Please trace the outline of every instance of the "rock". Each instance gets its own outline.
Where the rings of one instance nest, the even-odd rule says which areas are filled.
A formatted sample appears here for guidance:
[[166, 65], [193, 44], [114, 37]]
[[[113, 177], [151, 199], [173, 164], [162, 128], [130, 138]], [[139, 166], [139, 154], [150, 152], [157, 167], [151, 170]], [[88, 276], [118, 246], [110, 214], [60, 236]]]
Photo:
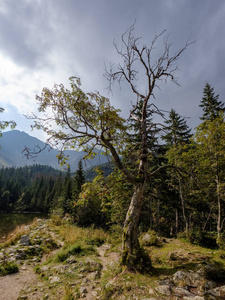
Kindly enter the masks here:
[[213, 281], [205, 281], [205, 282], [202, 287], [203, 288], [203, 292], [204, 291], [210, 290], [216, 288], [217, 284]]
[[184, 286], [198, 287], [203, 282], [203, 278], [202, 277], [199, 273], [194, 272], [190, 272], [178, 271], [173, 275], [172, 274], [171, 280], [175, 286], [186, 287]]
[[105, 286], [106, 289], [110, 287], [114, 286], [114, 280], [110, 280]]
[[150, 287], [148, 291], [149, 295], [153, 295], [154, 294], [154, 290], [151, 288]]
[[46, 265], [41, 268], [41, 272], [45, 272], [48, 271], [48, 270], [50, 267]]
[[150, 243], [151, 236], [149, 236], [151, 235], [147, 233], [145, 234], [144, 235], [142, 238], [143, 243]]
[[205, 300], [205, 298], [201, 296], [195, 296], [187, 297], [189, 296], [185, 296], [181, 299], [186, 300]]
[[86, 264], [87, 268], [85, 268], [85, 270], [91, 272], [96, 271], [100, 271], [102, 269], [102, 265], [99, 263], [89, 258], [86, 259]]
[[60, 281], [60, 277], [56, 276], [50, 276], [49, 279], [51, 284], [55, 283]]
[[216, 297], [216, 300], [219, 296], [219, 299], [225, 299], [225, 286], [220, 286], [222, 287], [217, 287], [211, 290], [209, 290], [204, 294], [207, 295]]
[[96, 298], [98, 294], [97, 291], [92, 291], [92, 293], [91, 293], [93, 297], [95, 297]]
[[77, 262], [77, 261], [76, 257], [72, 255], [72, 256], [69, 257], [66, 261], [66, 263], [72, 264]]
[[166, 295], [171, 295], [171, 287], [168, 285], [161, 285], [157, 287], [156, 288], [155, 290], [161, 294]]
[[86, 294], [88, 292], [86, 288], [84, 287], [80, 287], [79, 291], [81, 295], [84, 294]]
[[24, 246], [29, 246], [30, 244], [30, 240], [28, 236], [27, 235], [23, 235], [22, 237], [21, 235], [20, 244]]
[[178, 296], [183, 296], [194, 297], [195, 295], [191, 293], [186, 289], [179, 287], [178, 287], [174, 289], [175, 294]]

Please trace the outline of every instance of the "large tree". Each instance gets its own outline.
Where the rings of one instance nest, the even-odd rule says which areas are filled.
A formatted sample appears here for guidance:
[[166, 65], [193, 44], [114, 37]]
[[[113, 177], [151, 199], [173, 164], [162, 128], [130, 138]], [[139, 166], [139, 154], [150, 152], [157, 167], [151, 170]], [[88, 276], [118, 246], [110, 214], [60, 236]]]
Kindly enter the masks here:
[[[174, 148], [178, 147], [182, 144], [188, 143], [192, 135], [191, 134], [191, 130], [188, 126], [184, 117], [182, 117], [173, 109], [171, 109], [168, 120], [165, 120], [165, 135], [162, 136], [162, 139], [166, 141], [166, 146], [169, 150], [169, 152], [171, 147], [173, 147], [172, 151], [174, 151]], [[188, 231], [188, 221], [186, 212], [185, 197], [183, 190], [184, 189], [184, 185], [179, 174], [175, 173], [175, 178], [177, 183], [178, 181], [178, 185], [177, 187], [175, 183], [172, 184], [175, 189], [177, 189], [180, 197], [182, 208], [182, 213], [185, 224], [186, 230], [187, 233]], [[178, 232], [178, 207], [176, 207], [176, 220], [177, 218], [176, 227], [176, 232]], [[173, 162], [174, 163], [176, 164], [176, 156]], [[172, 179], [171, 183], [174, 181]]]
[[[66, 159], [62, 154], [63, 149], [77, 149], [82, 148], [90, 157], [95, 154], [94, 149], [98, 147], [105, 149], [106, 154], [110, 154], [113, 161], [117, 168], [122, 171], [127, 181], [133, 185], [133, 192], [124, 225], [122, 248], [122, 263], [126, 265], [131, 269], [137, 269], [143, 267], [143, 257], [146, 258], [141, 250], [138, 238], [138, 228], [143, 201], [143, 197], [148, 179], [154, 176], [161, 170], [169, 166], [157, 167], [149, 171], [148, 165], [151, 158], [148, 142], [148, 132], [156, 127], [156, 123], [148, 127], [147, 116], [147, 108], [149, 104], [152, 108], [152, 112], [161, 115], [154, 103], [154, 89], [164, 80], [170, 80], [177, 85], [177, 80], [174, 75], [177, 70], [177, 62], [180, 56], [188, 46], [188, 41], [183, 48], [174, 54], [170, 54], [171, 48], [164, 31], [154, 37], [149, 47], [140, 45], [140, 38], [133, 35], [134, 25], [122, 36], [122, 47], [120, 48], [115, 44], [116, 49], [122, 61], [114, 70], [115, 65], [111, 66], [105, 74], [109, 82], [109, 89], [116, 82], [120, 83], [124, 81], [128, 84], [136, 99], [136, 105], [130, 109], [130, 116], [135, 120], [140, 136], [140, 146], [134, 158], [132, 171], [121, 158], [130, 140], [126, 137], [129, 130], [129, 122], [120, 116], [120, 111], [112, 106], [109, 100], [98, 93], [85, 93], [81, 88], [80, 80], [74, 77], [70, 78], [71, 90], [66, 89], [62, 84], [55, 85], [53, 89], [44, 88], [41, 95], [36, 97], [40, 112], [45, 114], [39, 117], [34, 115], [29, 117], [35, 120], [34, 127], [44, 130], [50, 137], [47, 142], [53, 146], [58, 145], [61, 152], [58, 158], [64, 163]], [[156, 50], [157, 43], [163, 40], [163, 50]], [[144, 267], [151, 267], [150, 260], [144, 262]], [[134, 114], [138, 108], [141, 115]], [[51, 126], [51, 122], [55, 123], [57, 127]]]
[[206, 84], [203, 91], [203, 95], [200, 106], [203, 110], [203, 116], [199, 118], [202, 120], [205, 120], [212, 121], [220, 115], [220, 113], [225, 111], [224, 103], [223, 102], [218, 100], [219, 98], [219, 94], [215, 95], [214, 88], [208, 83], [206, 83]]
[[173, 109], [171, 109], [168, 120], [165, 120], [165, 135], [162, 136], [162, 139], [165, 140], [165, 141], [169, 148], [169, 146], [177, 145], [180, 143], [184, 143], [188, 142], [192, 135], [191, 134], [191, 130], [188, 126], [186, 121], [184, 117], [182, 117]]

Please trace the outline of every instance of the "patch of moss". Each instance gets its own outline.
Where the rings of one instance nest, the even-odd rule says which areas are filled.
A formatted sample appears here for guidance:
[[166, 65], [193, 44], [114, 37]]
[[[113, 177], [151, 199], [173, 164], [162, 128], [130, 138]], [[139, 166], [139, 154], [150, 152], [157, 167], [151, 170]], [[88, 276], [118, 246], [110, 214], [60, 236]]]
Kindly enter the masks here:
[[13, 262], [4, 262], [0, 267], [0, 276], [5, 276], [9, 274], [16, 273], [20, 270], [19, 269], [18, 265]]

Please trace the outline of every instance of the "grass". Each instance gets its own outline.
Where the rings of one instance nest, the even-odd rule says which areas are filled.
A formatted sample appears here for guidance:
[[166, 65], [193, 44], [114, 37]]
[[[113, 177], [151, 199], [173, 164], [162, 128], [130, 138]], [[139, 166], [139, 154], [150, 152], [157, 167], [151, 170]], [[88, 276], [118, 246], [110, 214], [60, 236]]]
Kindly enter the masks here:
[[[27, 225], [21, 225], [23, 226], [18, 226], [9, 234], [7, 236], [4, 243], [0, 244], [0, 249], [3, 248], [7, 247], [16, 243], [21, 237], [22, 236], [28, 233], [29, 230]], [[33, 222], [32, 224], [34, 224]]]
[[6, 276], [6, 275], [18, 272], [19, 270], [18, 265], [13, 262], [4, 262], [0, 267], [0, 276]]
[[[215, 276], [215, 269], [206, 269], [208, 278], [217, 276], [218, 280], [224, 280], [225, 276], [225, 269], [224, 251], [216, 249], [209, 249], [194, 245], [184, 240], [172, 239], [162, 239], [161, 245], [149, 246], [144, 247], [151, 259], [153, 268], [152, 274], [129, 273], [126, 268], [121, 266], [116, 262], [111, 261], [107, 269], [99, 270], [99, 276], [96, 282], [98, 294], [103, 299], [121, 299], [122, 296], [125, 299], [131, 299], [135, 298], [142, 299], [149, 297], [148, 291], [152, 290], [154, 294], [154, 289], [158, 284], [159, 280], [171, 275], [180, 270], [195, 270], [199, 268], [199, 264], [203, 265], [213, 264], [217, 267]], [[97, 266], [92, 267], [88, 265], [88, 261], [87, 257], [97, 262], [102, 263], [101, 258], [96, 250], [101, 245], [105, 243], [111, 244], [105, 255], [107, 257], [112, 252], [117, 252], [121, 244], [120, 234], [112, 234], [101, 229], [89, 228], [81, 228], [62, 221], [61, 225], [49, 223], [50, 230], [54, 232], [58, 239], [64, 241], [64, 246], [56, 252], [52, 252], [52, 257], [45, 264], [49, 264], [45, 270], [42, 270], [43, 265], [36, 266], [35, 270], [40, 278], [51, 291], [52, 299], [58, 299], [69, 300], [77, 299], [79, 293], [79, 289], [85, 277], [92, 272], [96, 271]], [[49, 276], [60, 276], [61, 282], [50, 285]], [[73, 264], [65, 261], [71, 256], [75, 256], [75, 261]], [[17, 239], [22, 233], [16, 233]], [[156, 293], [151, 296], [157, 297]], [[64, 269], [67, 264], [68, 268]]]
[[109, 233], [106, 232], [102, 229], [94, 229], [93, 227], [85, 228], [81, 228], [73, 225], [67, 224], [66, 225], [59, 228], [59, 233], [63, 240], [67, 243], [73, 244], [79, 241], [103, 241], [107, 241], [110, 237]]
[[72, 244], [74, 245], [64, 246], [63, 249], [56, 254], [53, 259], [54, 262], [64, 262], [69, 256], [74, 255], [83, 255], [93, 254], [93, 252], [95, 252], [94, 248], [91, 246], [82, 246], [79, 244]]

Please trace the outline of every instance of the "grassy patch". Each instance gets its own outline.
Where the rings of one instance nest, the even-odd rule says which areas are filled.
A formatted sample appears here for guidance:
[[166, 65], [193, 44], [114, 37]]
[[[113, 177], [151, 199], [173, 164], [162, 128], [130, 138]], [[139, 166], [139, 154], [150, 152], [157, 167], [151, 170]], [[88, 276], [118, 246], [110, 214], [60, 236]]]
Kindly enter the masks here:
[[0, 267], [0, 276], [5, 276], [9, 274], [15, 273], [19, 271], [19, 269], [17, 265], [18, 264], [16, 264], [12, 262], [4, 262]]
[[66, 246], [54, 256], [53, 261], [54, 262], [63, 262], [69, 257], [72, 255], [84, 255], [93, 254], [95, 251], [93, 247], [91, 246], [83, 246], [79, 244], [72, 244], [74, 245]]

